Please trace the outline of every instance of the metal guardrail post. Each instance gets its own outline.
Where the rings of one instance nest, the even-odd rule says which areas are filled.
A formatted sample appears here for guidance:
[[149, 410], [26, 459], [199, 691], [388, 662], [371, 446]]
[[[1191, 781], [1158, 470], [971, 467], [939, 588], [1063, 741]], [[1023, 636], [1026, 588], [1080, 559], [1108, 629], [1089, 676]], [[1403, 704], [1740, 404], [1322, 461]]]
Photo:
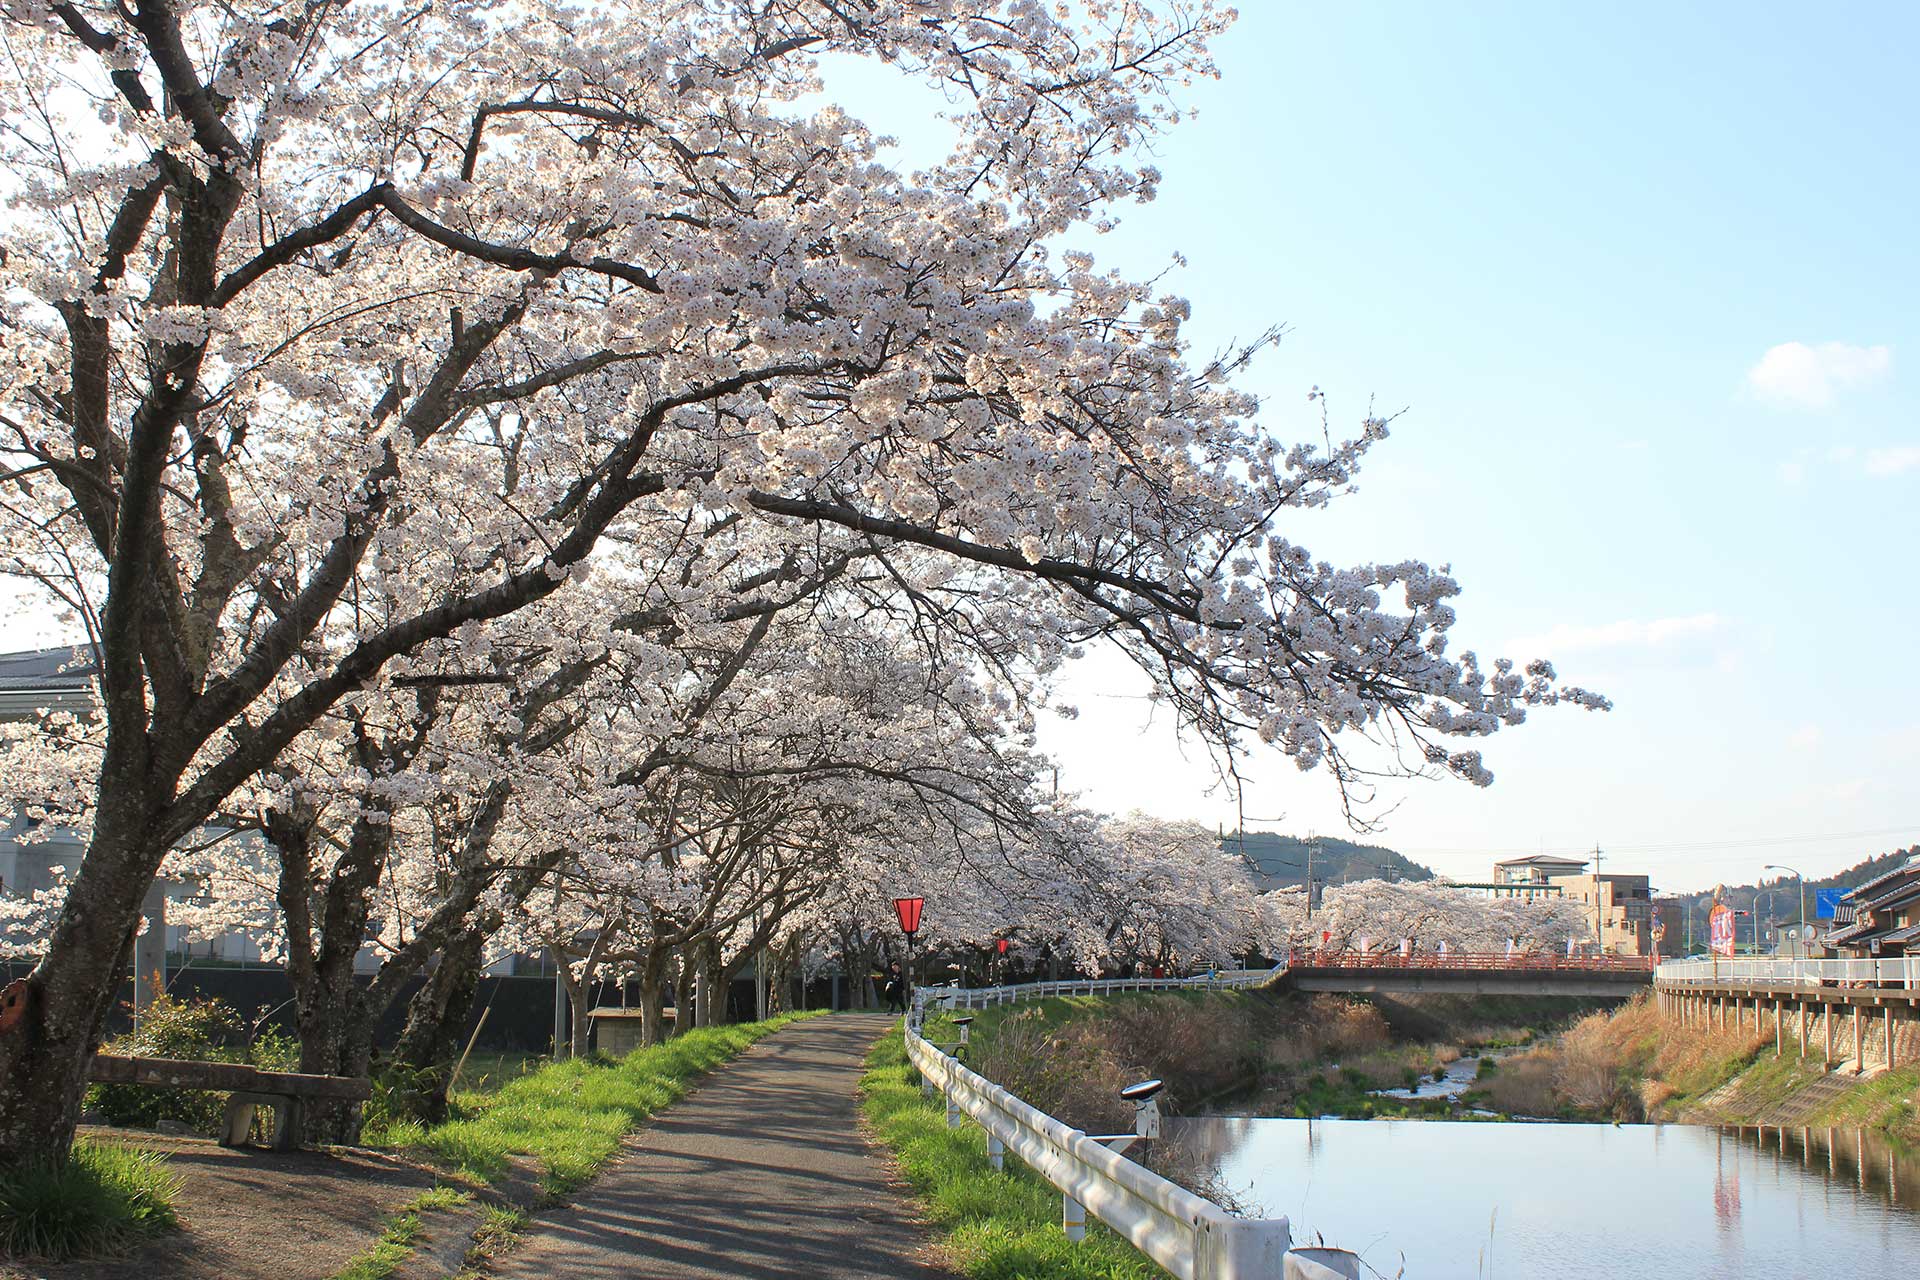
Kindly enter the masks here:
[[1326, 1248], [1305, 1248], [1286, 1252], [1283, 1261], [1283, 1280], [1360, 1280], [1360, 1260], [1358, 1255], [1345, 1250]]
[[1004, 1162], [1005, 1144], [997, 1135], [989, 1134], [987, 1138], [987, 1152], [990, 1165], [997, 1172], [1004, 1171]]
[[1086, 1231], [1086, 1211], [1084, 1205], [1063, 1191], [1062, 1196], [1062, 1227], [1069, 1241], [1077, 1243], [1085, 1239]]

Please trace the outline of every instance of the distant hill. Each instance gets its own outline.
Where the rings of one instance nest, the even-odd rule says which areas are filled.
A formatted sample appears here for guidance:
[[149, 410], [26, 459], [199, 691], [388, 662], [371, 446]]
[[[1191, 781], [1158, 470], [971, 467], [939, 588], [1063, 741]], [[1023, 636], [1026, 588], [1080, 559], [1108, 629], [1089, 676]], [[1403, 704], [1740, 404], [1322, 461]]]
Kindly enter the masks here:
[[[1321, 885], [1351, 880], [1383, 878], [1410, 881], [1432, 880], [1434, 872], [1390, 849], [1326, 836], [1314, 840], [1313, 875]], [[1307, 838], [1265, 832], [1244, 834], [1236, 832], [1223, 835], [1222, 848], [1230, 853], [1244, 853], [1262, 890], [1303, 885], [1307, 874], [1308, 846]]]
[[[1782, 875], [1757, 884], [1724, 885], [1723, 900], [1740, 910], [1752, 910], [1757, 898], [1763, 921], [1781, 924], [1797, 921], [1800, 908], [1798, 884], [1791, 875]], [[1809, 920], [1815, 919], [1814, 890], [1826, 887], [1852, 888], [1896, 867], [1920, 853], [1920, 845], [1875, 856], [1828, 877], [1808, 879], [1806, 883], [1806, 909]], [[1711, 889], [1693, 893], [1671, 895], [1674, 900], [1691, 907], [1694, 914], [1695, 941], [1700, 942], [1704, 934], [1704, 920], [1714, 898]]]

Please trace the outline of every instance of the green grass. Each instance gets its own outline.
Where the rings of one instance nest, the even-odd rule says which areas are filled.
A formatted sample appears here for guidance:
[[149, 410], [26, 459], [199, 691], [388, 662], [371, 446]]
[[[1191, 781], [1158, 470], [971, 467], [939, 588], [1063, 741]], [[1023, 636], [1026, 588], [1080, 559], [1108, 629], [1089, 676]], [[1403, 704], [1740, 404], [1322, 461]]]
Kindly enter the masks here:
[[474, 1233], [474, 1245], [467, 1255], [466, 1264], [469, 1272], [482, 1267], [490, 1259], [511, 1249], [531, 1219], [530, 1215], [525, 1209], [514, 1206], [491, 1206], [485, 1210], [481, 1223]]
[[1807, 1124], [1823, 1126], [1878, 1128], [1906, 1141], [1920, 1141], [1920, 1088], [1920, 1064], [1911, 1064], [1882, 1074], [1855, 1086], [1809, 1118]]
[[543, 1192], [550, 1198], [562, 1197], [588, 1180], [617, 1150], [622, 1137], [642, 1121], [686, 1095], [696, 1077], [731, 1059], [766, 1034], [808, 1014], [789, 1014], [762, 1022], [691, 1030], [658, 1045], [640, 1049], [619, 1061], [597, 1058], [554, 1063], [510, 1080], [494, 1092], [459, 1096], [457, 1117], [428, 1130], [411, 1123], [392, 1126], [383, 1136], [388, 1144], [424, 1149], [460, 1175], [483, 1184], [497, 1182], [511, 1169], [515, 1157], [529, 1157], [540, 1166]]
[[468, 1057], [454, 1091], [454, 1100], [468, 1099], [495, 1092], [513, 1080], [537, 1070], [548, 1061], [545, 1055], [519, 1052], [476, 1052]]
[[172, 1203], [180, 1182], [159, 1153], [143, 1152], [119, 1144], [83, 1139], [75, 1143], [67, 1160], [37, 1162], [0, 1172], [0, 1255], [51, 1259], [126, 1251], [146, 1237], [178, 1227]]
[[1730, 1119], [1764, 1122], [1768, 1112], [1789, 1100], [1803, 1088], [1826, 1073], [1793, 1053], [1776, 1054], [1764, 1049], [1745, 1070], [1739, 1073], [1739, 1087], [1734, 1100], [1738, 1110]]
[[420, 1230], [422, 1213], [434, 1210], [450, 1210], [471, 1203], [472, 1195], [447, 1187], [437, 1187], [422, 1194], [389, 1220], [380, 1240], [367, 1252], [355, 1259], [332, 1280], [386, 1280], [410, 1257]]
[[861, 1087], [863, 1114], [895, 1158], [931, 1221], [939, 1228], [952, 1261], [970, 1280], [1164, 1280], [1166, 1273], [1108, 1229], [1090, 1221], [1087, 1239], [1077, 1244], [1067, 1240], [1060, 1226], [1060, 1193], [1007, 1156], [1007, 1172], [995, 1173], [987, 1160], [984, 1133], [972, 1124], [949, 1130], [939, 1101], [924, 1099], [898, 1032], [881, 1038], [868, 1055]]

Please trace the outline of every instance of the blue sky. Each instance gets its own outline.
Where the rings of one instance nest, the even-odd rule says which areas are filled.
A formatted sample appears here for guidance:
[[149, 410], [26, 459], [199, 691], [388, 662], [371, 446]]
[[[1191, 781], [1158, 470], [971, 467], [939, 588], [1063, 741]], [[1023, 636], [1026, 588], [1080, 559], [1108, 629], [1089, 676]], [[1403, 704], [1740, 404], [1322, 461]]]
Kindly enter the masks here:
[[[1096, 247], [1124, 270], [1152, 272], [1177, 248], [1189, 261], [1170, 286], [1192, 299], [1200, 350], [1283, 321], [1291, 333], [1249, 384], [1268, 398], [1267, 425], [1288, 438], [1314, 427], [1308, 387], [1325, 388], [1338, 421], [1378, 407], [1407, 410], [1348, 501], [1292, 532], [1332, 559], [1416, 556], [1451, 563], [1466, 587], [1459, 638], [1483, 652], [1540, 653], [1617, 700], [1612, 714], [1550, 713], [1488, 745], [1494, 788], [1423, 782], [1390, 787], [1379, 838], [1455, 875], [1483, 874], [1491, 852], [1605, 846], [1618, 870], [1644, 869], [1668, 890], [1746, 878], [1773, 861], [1816, 875], [1920, 837], [1920, 712], [1914, 558], [1920, 539], [1920, 367], [1912, 132], [1920, 108], [1907, 55], [1920, 39], [1920, 8], [1855, 6], [1822, 12], [1781, 7], [1304, 5], [1252, 3], [1217, 49], [1224, 80], [1194, 90], [1199, 115], [1162, 143], [1163, 194]], [[1063, 781], [1098, 806], [1231, 821], [1232, 806], [1200, 793], [1206, 771], [1184, 766], [1163, 725], [1145, 729], [1125, 677], [1099, 664], [1076, 678], [1084, 717], [1047, 738], [1065, 757]], [[1246, 811], [1290, 830], [1344, 831], [1325, 779], [1256, 761]]]

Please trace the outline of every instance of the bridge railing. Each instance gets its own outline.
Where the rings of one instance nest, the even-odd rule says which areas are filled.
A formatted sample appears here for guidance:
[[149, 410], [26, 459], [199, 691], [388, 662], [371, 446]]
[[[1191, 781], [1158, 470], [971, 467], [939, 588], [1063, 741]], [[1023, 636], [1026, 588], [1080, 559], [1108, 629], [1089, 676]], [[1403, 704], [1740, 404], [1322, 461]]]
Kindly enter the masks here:
[[1507, 970], [1567, 973], [1648, 973], [1656, 963], [1652, 957], [1603, 955], [1570, 957], [1539, 953], [1416, 952], [1404, 955], [1396, 950], [1380, 951], [1332, 950], [1294, 950], [1287, 956], [1286, 967], [1340, 969]]
[[1244, 1219], [1140, 1165], [1095, 1138], [1038, 1109], [970, 1069], [921, 1035], [924, 1017], [947, 1009], [977, 1009], [1024, 999], [1123, 992], [1248, 987], [1266, 979], [1273, 971], [1256, 970], [1162, 979], [1081, 979], [976, 989], [938, 988], [916, 990], [905, 1033], [909, 1058], [927, 1085], [946, 1096], [949, 1126], [964, 1115], [987, 1133], [989, 1154], [996, 1164], [1010, 1151], [1062, 1194], [1063, 1224], [1074, 1239], [1090, 1213], [1180, 1280], [1275, 1280], [1285, 1274], [1358, 1275], [1357, 1266], [1327, 1250], [1319, 1260], [1325, 1271], [1288, 1270], [1289, 1226], [1287, 1218]]
[[1683, 986], [1710, 986], [1734, 984], [1817, 987], [1879, 987], [1920, 989], [1920, 956], [1846, 959], [1822, 959], [1708, 956], [1662, 962], [1655, 971], [1656, 983]]

